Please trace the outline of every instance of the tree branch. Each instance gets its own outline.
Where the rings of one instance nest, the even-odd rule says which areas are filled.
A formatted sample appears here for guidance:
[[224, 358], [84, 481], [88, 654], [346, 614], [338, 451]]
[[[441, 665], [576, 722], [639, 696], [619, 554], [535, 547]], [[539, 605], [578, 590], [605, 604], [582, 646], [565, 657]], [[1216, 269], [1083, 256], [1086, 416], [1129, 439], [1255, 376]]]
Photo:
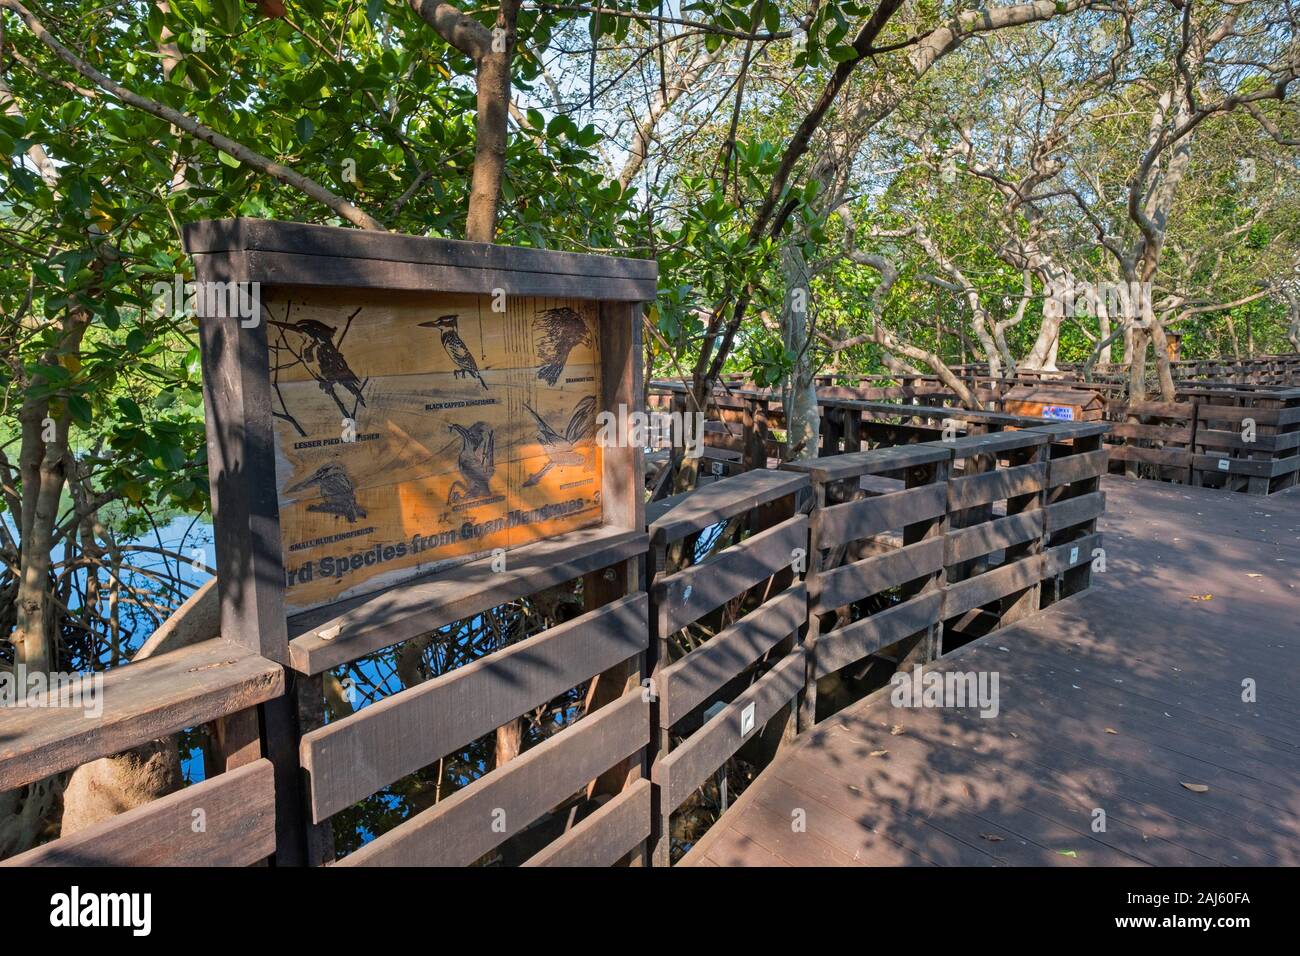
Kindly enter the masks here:
[[95, 85], [125, 104], [162, 119], [196, 139], [200, 140], [286, 185], [292, 186], [326, 206], [343, 218], [359, 228], [382, 231], [385, 227], [362, 210], [310, 178], [259, 153], [213, 130], [189, 116], [156, 101], [140, 95], [120, 85], [80, 58], [51, 35], [38, 18], [16, 0], [0, 0], [0, 9], [7, 9], [15, 13], [35, 36], [61, 60]]

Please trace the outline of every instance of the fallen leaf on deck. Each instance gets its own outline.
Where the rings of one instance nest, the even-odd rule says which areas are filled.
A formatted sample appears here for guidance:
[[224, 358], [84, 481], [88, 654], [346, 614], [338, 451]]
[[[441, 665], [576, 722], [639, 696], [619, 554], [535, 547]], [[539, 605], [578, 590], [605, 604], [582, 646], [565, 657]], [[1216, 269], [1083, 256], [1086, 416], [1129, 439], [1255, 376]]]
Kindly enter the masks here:
[[979, 834], [982, 838], [991, 842], [1003, 842], [1004, 838], [998, 835], [989, 833]]
[[1189, 595], [1189, 599], [1195, 601], [1208, 601], [1212, 600], [1213, 595], [1208, 593], [1203, 595]]
[[1203, 793], [1208, 791], [1208, 786], [1203, 784], [1189, 783], [1180, 781], [1181, 785], [1188, 790], [1197, 793]]
[[1264, 576], [1259, 573], [1248, 573], [1245, 575], [1249, 578], [1260, 578]]
[[1064, 856], [1072, 858], [1077, 858], [1077, 852], [1073, 850], [1066, 850], [1062, 851], [1057, 851], [1058, 854]]
[[883, 756], [888, 754], [889, 750], [878, 750], [870, 752], [869, 756], [874, 758]]
[[890, 732], [891, 735], [897, 736], [905, 733], [905, 729], [900, 725], [894, 724], [891, 729]]
[[1118, 735], [1119, 731], [1109, 727], [1105, 727], [1105, 734]]

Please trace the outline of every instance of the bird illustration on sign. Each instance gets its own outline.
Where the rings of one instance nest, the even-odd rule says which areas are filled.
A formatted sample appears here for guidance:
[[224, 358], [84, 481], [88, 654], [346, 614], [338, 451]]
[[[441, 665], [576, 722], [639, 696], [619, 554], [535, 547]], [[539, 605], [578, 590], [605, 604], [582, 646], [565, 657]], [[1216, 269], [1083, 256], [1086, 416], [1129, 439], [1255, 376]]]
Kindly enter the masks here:
[[538, 427], [538, 438], [548, 459], [547, 463], [523, 483], [523, 487], [535, 486], [554, 466], [564, 467], [587, 464], [587, 455], [578, 449], [579, 444], [594, 440], [596, 428], [596, 396], [587, 395], [575, 405], [563, 434], [558, 433], [526, 402], [525, 407], [533, 417]]
[[461, 449], [457, 459], [457, 465], [461, 478], [453, 482], [448, 497], [448, 503], [485, 497], [490, 494], [490, 481], [495, 471], [494, 448], [494, 430], [481, 420], [467, 427], [453, 423], [448, 427], [461, 438]]
[[419, 323], [420, 327], [438, 329], [441, 334], [441, 343], [456, 367], [452, 375], [457, 378], [469, 376], [477, 380], [484, 389], [489, 390], [480, 373], [473, 355], [459, 334], [457, 314], [447, 314], [428, 322]]
[[[278, 373], [296, 366], [303, 367], [324, 393], [330, 397], [345, 418], [355, 419], [358, 408], [366, 405], [363, 391], [369, 379], [362, 381], [350, 367], [341, 348], [352, 322], [360, 312], [360, 307], [352, 313], [335, 340], [336, 328], [315, 319], [304, 319], [289, 323], [289, 306], [286, 306], [285, 321], [267, 319], [269, 325], [279, 330], [279, 341], [268, 345], [273, 352], [288, 351], [293, 361], [272, 366], [272, 385], [280, 403], [281, 411], [271, 413], [276, 417], [289, 422], [304, 437], [307, 433], [289, 409], [279, 388]], [[336, 388], [353, 397], [352, 409], [348, 408], [340, 398]], [[292, 342], [287, 332], [295, 334]]]
[[349, 524], [354, 523], [359, 519], [367, 517], [367, 512], [358, 504], [353, 482], [343, 467], [335, 463], [328, 463], [320, 467], [309, 477], [286, 489], [286, 493], [297, 493], [314, 485], [324, 501], [310, 503], [305, 510], [346, 518]]
[[591, 330], [585, 318], [572, 308], [561, 307], [544, 310], [538, 313], [532, 323], [537, 351], [543, 362], [536, 376], [550, 385], [555, 385], [566, 364], [573, 349], [579, 345], [589, 346], [593, 343]]

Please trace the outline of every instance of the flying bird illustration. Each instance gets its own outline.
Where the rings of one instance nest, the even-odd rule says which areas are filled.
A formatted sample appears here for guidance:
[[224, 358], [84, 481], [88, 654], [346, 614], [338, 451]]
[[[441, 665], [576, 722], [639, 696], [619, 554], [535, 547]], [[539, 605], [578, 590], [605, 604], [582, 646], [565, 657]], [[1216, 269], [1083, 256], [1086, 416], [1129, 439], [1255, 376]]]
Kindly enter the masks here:
[[335, 394], [334, 386], [338, 385], [353, 395], [362, 407], [366, 404], [362, 394], [364, 384], [350, 367], [334, 340], [335, 328], [315, 319], [303, 319], [292, 323], [268, 320], [270, 325], [302, 335], [307, 342], [299, 357], [318, 383], [321, 389], [333, 399], [345, 417], [353, 417]]
[[448, 427], [460, 437], [462, 445], [457, 461], [461, 479], [454, 481], [448, 495], [448, 505], [460, 500], [487, 497], [490, 493], [490, 480], [495, 472], [494, 451], [494, 432], [486, 423], [480, 421], [466, 427], [453, 423]]
[[586, 396], [575, 405], [563, 435], [558, 434], [527, 402], [525, 407], [533, 417], [538, 427], [538, 437], [548, 459], [546, 464], [524, 482], [523, 487], [536, 485], [553, 466], [563, 467], [584, 464], [588, 458], [575, 446], [594, 439], [596, 427], [596, 396]]
[[346, 517], [349, 523], [355, 523], [358, 519], [367, 517], [367, 512], [357, 503], [353, 482], [341, 466], [332, 462], [321, 466], [311, 476], [287, 489], [285, 493], [295, 493], [315, 485], [324, 500], [307, 505], [308, 511], [330, 514], [336, 517]]
[[456, 366], [453, 374], [457, 378], [468, 375], [478, 380], [484, 389], [489, 390], [481, 375], [474, 358], [458, 332], [458, 315], [452, 314], [442, 316], [429, 322], [420, 323], [420, 327], [440, 329], [441, 341], [444, 348]]
[[570, 308], [560, 307], [539, 312], [533, 322], [534, 334], [539, 354], [544, 363], [539, 369], [538, 378], [546, 381], [548, 385], [555, 385], [573, 349], [579, 344], [590, 346], [592, 342], [591, 330], [582, 315]]

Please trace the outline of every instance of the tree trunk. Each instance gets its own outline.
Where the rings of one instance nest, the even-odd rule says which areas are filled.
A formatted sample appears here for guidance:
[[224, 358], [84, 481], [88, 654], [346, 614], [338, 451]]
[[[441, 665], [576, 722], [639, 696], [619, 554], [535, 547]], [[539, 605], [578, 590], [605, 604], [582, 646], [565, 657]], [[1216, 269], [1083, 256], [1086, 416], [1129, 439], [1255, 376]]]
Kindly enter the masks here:
[[1073, 293], [1073, 280], [1068, 277], [1051, 279], [1046, 283], [1042, 309], [1042, 320], [1034, 345], [1021, 364], [1022, 368], [1035, 371], [1057, 371], [1056, 361], [1059, 348], [1060, 329], [1065, 317], [1063, 303], [1070, 300]]
[[[811, 274], [801, 249], [792, 241], [783, 246], [781, 264], [786, 294], [781, 319], [781, 326], [786, 348], [796, 356], [783, 397], [787, 434], [787, 447], [792, 460], [812, 458], [818, 455], [820, 423], [807, 304], [811, 285]], [[801, 298], [794, 295], [794, 290], [802, 290], [804, 294]]]
[[479, 59], [477, 74], [477, 109], [475, 159], [469, 201], [466, 236], [469, 241], [492, 243], [495, 238], [497, 213], [505, 165], [507, 142], [507, 123], [511, 86], [511, 62], [516, 36], [516, 22], [520, 0], [504, 0], [500, 8], [490, 47]]

